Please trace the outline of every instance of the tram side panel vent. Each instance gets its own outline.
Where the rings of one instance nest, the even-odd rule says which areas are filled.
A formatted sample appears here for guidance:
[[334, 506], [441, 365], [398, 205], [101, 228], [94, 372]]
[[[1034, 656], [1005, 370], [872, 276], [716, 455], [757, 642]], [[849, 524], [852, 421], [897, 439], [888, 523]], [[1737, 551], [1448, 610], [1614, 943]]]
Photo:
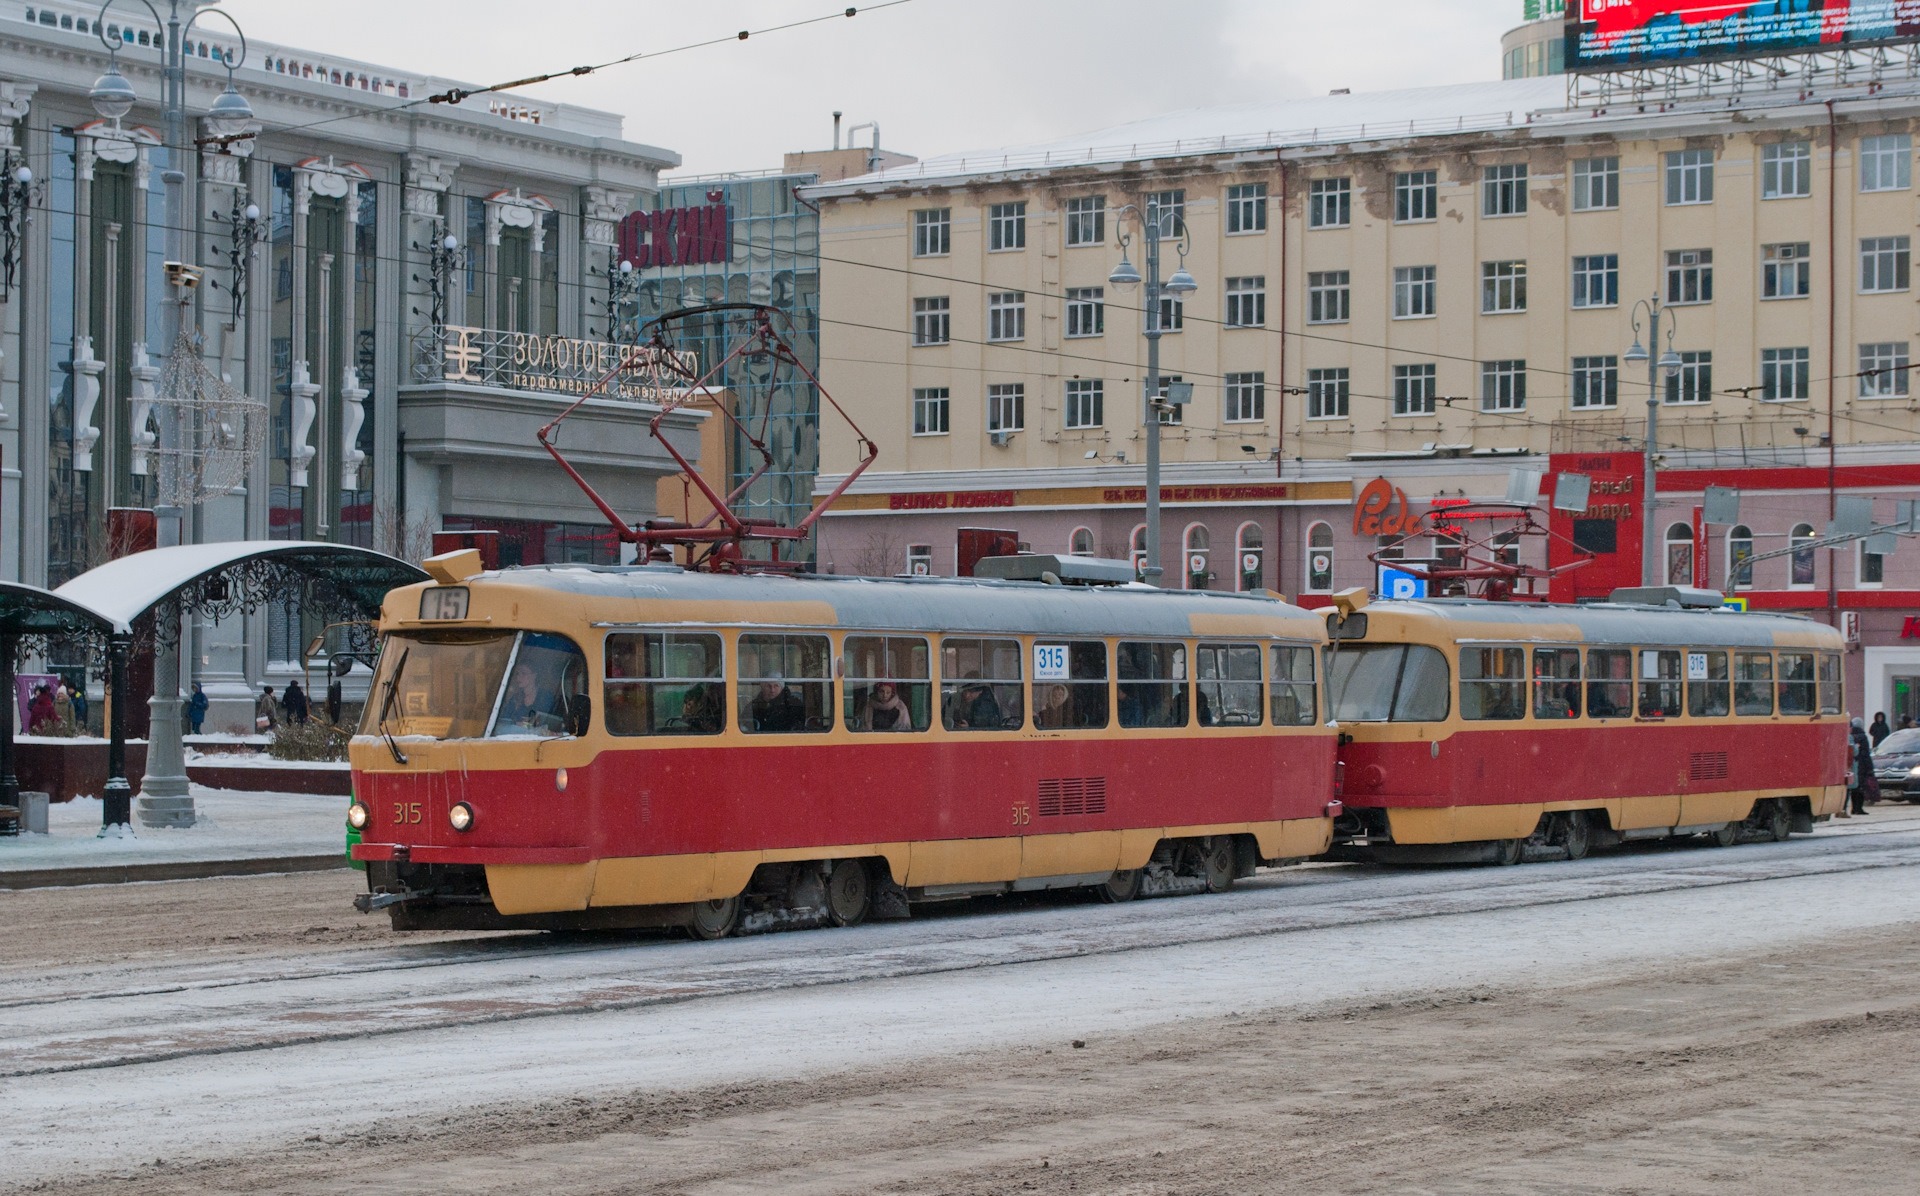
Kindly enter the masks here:
[[1730, 774], [1728, 753], [1724, 751], [1696, 752], [1690, 754], [1689, 763], [1689, 780], [1695, 782], [1727, 779]]
[[1074, 816], [1100, 814], [1106, 811], [1106, 777], [1043, 778], [1039, 781], [1035, 815], [1041, 817]]

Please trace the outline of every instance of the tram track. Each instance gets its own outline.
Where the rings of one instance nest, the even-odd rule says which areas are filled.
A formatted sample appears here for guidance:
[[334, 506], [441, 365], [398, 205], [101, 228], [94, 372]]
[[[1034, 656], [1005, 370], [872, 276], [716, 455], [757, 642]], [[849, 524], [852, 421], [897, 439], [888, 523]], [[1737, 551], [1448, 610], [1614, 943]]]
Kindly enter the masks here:
[[723, 943], [508, 943], [486, 947], [433, 945], [434, 958], [407, 957], [404, 946], [343, 955], [326, 965], [276, 969], [270, 962], [183, 965], [200, 975], [174, 983], [89, 988], [74, 976], [66, 987], [0, 1002], [0, 1079], [127, 1067], [187, 1058], [342, 1042], [530, 1019], [585, 1015], [726, 997], [917, 977], [1224, 941], [1920, 865], [1920, 826], [1847, 829], [1786, 844], [1713, 851], [1664, 850], [1513, 869], [1455, 870], [1305, 869], [1266, 874], [1236, 894], [1201, 901], [1047, 909], [930, 919], [832, 933], [831, 953], [814, 933], [731, 940]]

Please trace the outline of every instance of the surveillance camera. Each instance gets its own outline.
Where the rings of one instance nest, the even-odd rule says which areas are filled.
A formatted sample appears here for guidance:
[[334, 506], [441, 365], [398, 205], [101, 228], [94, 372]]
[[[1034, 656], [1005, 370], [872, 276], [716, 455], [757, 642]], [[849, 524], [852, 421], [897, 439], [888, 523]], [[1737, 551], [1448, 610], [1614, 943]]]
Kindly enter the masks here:
[[201, 280], [202, 271], [198, 268], [183, 262], [168, 261], [163, 264], [166, 281], [171, 285], [189, 289], [195, 288]]
[[1098, 456], [1098, 449], [1089, 449], [1084, 455], [1084, 459], [1089, 460], [1095, 460]]

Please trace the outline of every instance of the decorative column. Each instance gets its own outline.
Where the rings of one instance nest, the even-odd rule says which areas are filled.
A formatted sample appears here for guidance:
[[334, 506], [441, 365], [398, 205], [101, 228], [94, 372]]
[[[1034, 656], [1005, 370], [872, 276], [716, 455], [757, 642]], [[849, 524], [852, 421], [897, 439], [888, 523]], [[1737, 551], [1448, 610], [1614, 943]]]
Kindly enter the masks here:
[[364, 420], [364, 401], [370, 391], [361, 386], [357, 368], [349, 366], [343, 371], [341, 395], [340, 487], [344, 491], [357, 489], [359, 469], [366, 456], [357, 446], [358, 433]]
[[93, 468], [92, 449], [101, 432], [92, 424], [94, 413], [101, 391], [101, 377], [106, 365], [93, 357], [91, 336], [76, 336], [74, 356], [72, 363], [74, 382], [73, 417], [73, 469], [77, 472], [91, 472]]
[[131, 438], [130, 471], [133, 475], [144, 476], [149, 470], [148, 455], [156, 441], [156, 436], [147, 426], [155, 397], [154, 384], [161, 370], [151, 364], [145, 343], [135, 343], [132, 348], [133, 363], [130, 369], [132, 380], [132, 392], [130, 398], [130, 418]]
[[292, 366], [292, 380], [290, 386], [292, 400], [291, 453], [289, 485], [305, 488], [308, 484], [308, 467], [315, 454], [314, 448], [306, 442], [317, 412], [316, 396], [320, 393], [320, 386], [311, 381], [306, 360], [295, 360]]
[[613, 259], [619, 223], [631, 209], [633, 194], [596, 186], [582, 188], [581, 202], [583, 254], [585, 265], [580, 318], [586, 339], [613, 340], [616, 314], [608, 308], [606, 264]]

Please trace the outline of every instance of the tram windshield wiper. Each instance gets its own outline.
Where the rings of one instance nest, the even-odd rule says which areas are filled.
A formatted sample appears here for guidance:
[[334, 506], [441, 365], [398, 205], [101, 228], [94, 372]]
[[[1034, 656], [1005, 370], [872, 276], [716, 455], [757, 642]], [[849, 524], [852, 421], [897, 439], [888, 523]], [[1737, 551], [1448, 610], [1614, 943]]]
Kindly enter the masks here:
[[403, 651], [387, 681], [378, 722], [378, 729], [384, 738], [396, 762], [403, 765], [408, 763], [408, 759], [400, 750], [393, 736], [387, 728], [387, 722], [396, 699], [399, 680], [403, 673], [411, 651], [410, 647]]

